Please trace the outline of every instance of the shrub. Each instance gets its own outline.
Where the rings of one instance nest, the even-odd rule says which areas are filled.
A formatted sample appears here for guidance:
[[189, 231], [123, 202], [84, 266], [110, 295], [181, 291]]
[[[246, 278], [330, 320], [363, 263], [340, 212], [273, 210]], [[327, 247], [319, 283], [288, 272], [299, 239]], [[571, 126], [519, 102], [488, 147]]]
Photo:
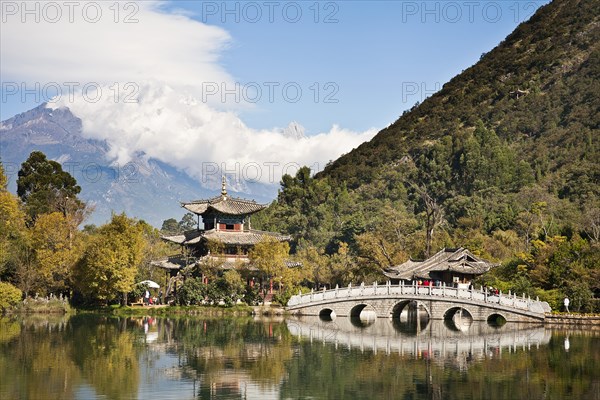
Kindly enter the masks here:
[[22, 299], [22, 291], [16, 287], [9, 283], [4, 282], [0, 282], [0, 311], [5, 312], [10, 309], [14, 307], [20, 303]]
[[207, 295], [207, 286], [202, 282], [200, 278], [188, 278], [181, 287], [178, 291], [177, 301], [179, 305], [195, 305], [202, 304], [205, 299]]

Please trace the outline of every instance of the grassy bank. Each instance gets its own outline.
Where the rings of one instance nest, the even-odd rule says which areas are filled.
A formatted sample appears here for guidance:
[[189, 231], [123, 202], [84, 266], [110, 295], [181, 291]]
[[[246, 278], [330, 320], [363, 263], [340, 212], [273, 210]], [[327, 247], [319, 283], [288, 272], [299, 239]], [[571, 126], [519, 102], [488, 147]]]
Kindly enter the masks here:
[[4, 311], [8, 314], [66, 314], [74, 312], [74, 310], [69, 304], [66, 298], [59, 298], [55, 297], [45, 298], [32, 298], [28, 297], [13, 307], [9, 308]]
[[167, 315], [193, 315], [216, 316], [244, 316], [253, 314], [253, 307], [242, 305], [237, 305], [232, 307], [210, 306], [151, 306], [141, 307], [137, 306], [133, 307], [129, 306], [115, 306], [104, 310], [112, 314], [125, 316], [148, 315], [166, 316]]

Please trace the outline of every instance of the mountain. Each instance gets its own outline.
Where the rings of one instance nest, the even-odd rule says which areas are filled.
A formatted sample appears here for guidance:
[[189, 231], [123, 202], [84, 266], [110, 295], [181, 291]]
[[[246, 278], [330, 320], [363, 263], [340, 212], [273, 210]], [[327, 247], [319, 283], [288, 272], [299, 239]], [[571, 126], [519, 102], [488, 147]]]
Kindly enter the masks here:
[[[598, 198], [600, 191], [600, 136], [598, 131], [600, 124], [600, 0], [555, 0], [540, 9], [529, 21], [523, 23], [498, 46], [481, 57], [480, 61], [445, 84], [441, 90], [407, 112], [373, 138], [329, 165], [317, 176], [330, 178], [334, 182], [345, 182], [349, 188], [356, 189], [379, 180], [385, 170], [401, 169], [406, 160], [412, 160], [423, 175], [443, 183], [446, 197], [460, 194], [472, 196], [477, 190], [496, 186], [503, 192], [517, 192], [532, 180], [557, 197], [579, 202]], [[468, 163], [473, 136], [483, 157], [484, 138], [475, 133], [479, 126], [500, 143], [497, 147], [511, 156], [507, 159], [520, 170], [507, 175], [512, 180], [524, 179], [523, 183], [501, 185], [492, 179], [472, 176], [476, 165]], [[439, 168], [439, 163], [448, 163], [449, 171], [430, 174], [428, 169]], [[481, 175], [491, 174], [498, 164], [493, 162]], [[488, 161], [499, 153], [495, 151], [487, 155]], [[481, 184], [472, 184], [478, 178]]]
[[[180, 171], [162, 162], [139, 155], [136, 159], [124, 165], [107, 162], [108, 142], [85, 138], [82, 134], [82, 121], [65, 108], [51, 110], [43, 104], [0, 123], [0, 157], [9, 178], [9, 189], [16, 193], [16, 177], [21, 164], [33, 150], [39, 150], [45, 153], [48, 157], [61, 163], [64, 169], [72, 174], [82, 188], [80, 197], [95, 206], [95, 211], [86, 223], [100, 224], [108, 220], [112, 212], [125, 212], [130, 216], [145, 220], [155, 226], [160, 227], [163, 220], [170, 218], [180, 219], [184, 212], [178, 202], [214, 196], [220, 189], [220, 176], [203, 186], [197, 181]], [[238, 183], [230, 187], [230, 191], [246, 191], [249, 197], [262, 202], [270, 201], [275, 196], [275, 189], [256, 184], [252, 185]]]

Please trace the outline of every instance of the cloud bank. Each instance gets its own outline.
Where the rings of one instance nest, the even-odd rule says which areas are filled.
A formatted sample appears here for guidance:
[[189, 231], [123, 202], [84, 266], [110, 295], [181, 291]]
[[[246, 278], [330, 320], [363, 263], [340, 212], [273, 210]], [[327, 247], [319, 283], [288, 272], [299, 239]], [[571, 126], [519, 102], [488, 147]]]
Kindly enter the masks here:
[[[117, 15], [114, 2], [77, 2], [82, 10], [69, 15], [63, 10], [62, 18], [55, 22], [48, 21], [57, 14], [42, 15], [43, 5], [40, 9], [40, 22], [23, 21], [23, 15], [3, 14], [1, 46], [1, 74], [7, 80], [24, 82], [28, 85], [56, 83], [63, 89], [62, 95], [55, 98], [50, 107], [69, 107], [74, 114], [83, 120], [83, 136], [107, 141], [110, 147], [109, 157], [122, 165], [141, 155], [168, 163], [204, 183], [219, 173], [235, 174], [236, 178], [276, 184], [284, 173], [293, 173], [298, 166], [307, 165], [317, 169], [374, 136], [374, 129], [358, 133], [334, 125], [329, 131], [306, 137], [289, 134], [278, 128], [259, 130], [249, 128], [235, 113], [240, 104], [221, 103], [219, 96], [214, 96], [215, 103], [211, 103], [202, 92], [208, 82], [218, 82], [232, 88], [234, 80], [219, 63], [219, 57], [230, 45], [232, 39], [226, 30], [198, 22], [188, 16], [166, 11], [162, 2], [145, 1], [137, 3], [119, 3]], [[101, 6], [101, 18], [92, 12]]]

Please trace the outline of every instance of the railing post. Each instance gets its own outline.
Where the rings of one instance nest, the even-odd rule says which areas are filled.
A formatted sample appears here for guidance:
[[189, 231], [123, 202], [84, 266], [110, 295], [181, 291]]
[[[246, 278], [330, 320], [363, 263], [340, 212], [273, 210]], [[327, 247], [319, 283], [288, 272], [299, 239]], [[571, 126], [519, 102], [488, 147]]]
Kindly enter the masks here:
[[487, 304], [488, 298], [488, 293], [487, 286], [484, 290], [484, 300]]
[[348, 285], [348, 297], [351, 297], [352, 286], [351, 281]]

